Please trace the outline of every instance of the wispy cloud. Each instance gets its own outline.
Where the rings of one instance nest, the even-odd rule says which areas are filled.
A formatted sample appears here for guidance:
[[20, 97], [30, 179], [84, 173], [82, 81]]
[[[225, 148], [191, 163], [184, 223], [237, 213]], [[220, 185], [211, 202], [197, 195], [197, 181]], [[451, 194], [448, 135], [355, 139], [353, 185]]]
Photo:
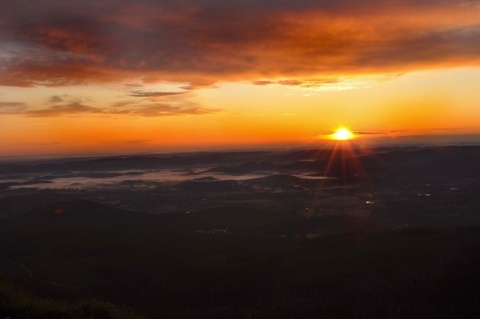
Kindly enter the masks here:
[[25, 103], [19, 102], [0, 102], [0, 114], [15, 114], [30, 117], [53, 117], [64, 116], [101, 115], [128, 115], [150, 117], [181, 116], [192, 115], [202, 115], [213, 114], [223, 111], [219, 109], [204, 108], [194, 103], [183, 101], [177, 101], [176, 104], [170, 103], [161, 103], [129, 101], [122, 101], [114, 103], [109, 107], [102, 108], [85, 103], [84, 99], [74, 97], [67, 95], [60, 96], [54, 95], [45, 102], [46, 107], [33, 109], [28, 107]]
[[139, 105], [135, 107], [131, 107], [119, 109], [105, 111], [105, 113], [110, 114], [117, 114], [130, 115], [152, 117], [174, 116], [195, 115], [199, 115], [214, 114], [222, 111], [218, 109], [211, 109], [199, 107], [188, 107], [174, 106], [169, 104], [161, 103], [153, 103], [146, 105]]
[[130, 96], [136, 97], [147, 98], [156, 98], [174, 96], [183, 95], [187, 93], [188, 93], [188, 91], [176, 92], [156, 92], [136, 91], [132, 91], [130, 94]]
[[325, 79], [303, 80], [299, 79], [295, 79], [273, 80], [262, 80], [252, 81], [252, 84], [262, 86], [274, 85], [295, 86], [305, 88], [316, 88], [324, 85], [331, 84], [335, 84], [341, 82], [341, 79], [331, 78], [327, 78]]
[[120, 101], [112, 103], [111, 106], [112, 107], [116, 108], [117, 107], [121, 107], [134, 105], [138, 105], [138, 101], [134, 100], [123, 100], [125, 101]]
[[70, 102], [72, 103], [61, 104], [57, 104], [44, 109], [29, 110], [25, 112], [25, 115], [31, 117], [52, 117], [66, 115], [73, 115], [99, 113], [104, 113], [101, 109], [86, 105], [79, 102]]
[[23, 102], [0, 102], [0, 108], [11, 108], [24, 107], [26, 104]]
[[392, 131], [354, 131], [353, 133], [356, 135], [382, 135], [390, 133], [392, 133]]
[[26, 103], [20, 102], [0, 102], [0, 114], [18, 113], [26, 109], [27, 107]]

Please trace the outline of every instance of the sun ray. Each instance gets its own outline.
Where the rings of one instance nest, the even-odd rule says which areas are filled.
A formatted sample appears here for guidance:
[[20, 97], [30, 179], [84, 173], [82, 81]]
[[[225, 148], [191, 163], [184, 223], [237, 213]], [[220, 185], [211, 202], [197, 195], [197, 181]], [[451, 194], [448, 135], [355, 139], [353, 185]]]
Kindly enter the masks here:
[[[355, 134], [345, 127], [341, 127], [327, 139], [314, 155], [322, 165], [315, 168], [323, 173], [324, 178], [320, 180], [311, 200], [307, 205], [304, 222], [300, 230], [300, 238], [311, 238], [323, 235], [323, 229], [316, 219], [331, 214], [333, 209], [337, 215], [353, 216], [360, 219], [366, 218], [373, 223], [380, 221], [375, 221], [374, 210], [379, 204], [367, 206], [367, 202], [372, 205], [374, 199], [381, 204], [381, 199], [376, 196], [376, 191], [367, 168], [362, 161], [362, 154], [369, 151], [363, 148], [359, 148], [355, 140]], [[335, 202], [331, 200], [332, 196], [338, 196]], [[333, 189], [335, 188], [338, 195], [334, 195]], [[357, 204], [352, 204], [355, 200]]]

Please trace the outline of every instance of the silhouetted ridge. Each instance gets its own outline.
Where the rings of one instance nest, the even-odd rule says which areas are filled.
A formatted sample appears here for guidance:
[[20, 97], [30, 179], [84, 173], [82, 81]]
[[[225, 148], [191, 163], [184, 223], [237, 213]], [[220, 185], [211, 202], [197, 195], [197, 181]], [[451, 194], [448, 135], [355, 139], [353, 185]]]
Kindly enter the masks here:
[[233, 174], [241, 174], [254, 172], [258, 172], [276, 170], [277, 166], [271, 163], [267, 162], [249, 162], [236, 166], [223, 166], [215, 167], [206, 171], [207, 172], [217, 172]]
[[79, 158], [72, 160], [64, 160], [52, 162], [28, 162], [19, 164], [15, 163], [10, 163], [0, 164], [0, 173], [8, 174], [17, 173], [36, 173], [56, 171], [56, 172], [83, 171], [101, 171], [106, 170], [110, 171], [117, 170], [140, 169], [157, 169], [161, 168], [190, 167], [198, 165], [213, 165], [228, 162], [236, 163], [243, 159], [261, 155], [264, 152], [226, 152], [224, 153], [194, 153], [178, 155], [166, 155], [150, 156], [146, 155], [140, 156], [114, 156], [91, 159], [85, 158]]
[[290, 187], [296, 184], [313, 183], [318, 184], [317, 180], [304, 179], [299, 177], [288, 175], [282, 174], [274, 175], [263, 177], [246, 180], [245, 183], [257, 185], [267, 187]]
[[226, 180], [222, 181], [218, 180], [200, 180], [196, 179], [198, 180], [188, 181], [182, 182], [177, 185], [177, 188], [185, 191], [206, 192], [219, 192], [234, 191], [245, 188], [244, 186], [240, 185], [238, 181], [230, 180]]

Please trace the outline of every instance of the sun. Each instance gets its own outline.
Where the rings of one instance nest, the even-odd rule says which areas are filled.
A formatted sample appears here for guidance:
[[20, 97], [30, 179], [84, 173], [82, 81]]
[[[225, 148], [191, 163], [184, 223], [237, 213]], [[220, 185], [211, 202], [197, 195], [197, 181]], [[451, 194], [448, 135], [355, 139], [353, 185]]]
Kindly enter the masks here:
[[353, 133], [347, 128], [343, 127], [340, 127], [330, 136], [333, 140], [342, 141], [353, 139], [355, 137]]

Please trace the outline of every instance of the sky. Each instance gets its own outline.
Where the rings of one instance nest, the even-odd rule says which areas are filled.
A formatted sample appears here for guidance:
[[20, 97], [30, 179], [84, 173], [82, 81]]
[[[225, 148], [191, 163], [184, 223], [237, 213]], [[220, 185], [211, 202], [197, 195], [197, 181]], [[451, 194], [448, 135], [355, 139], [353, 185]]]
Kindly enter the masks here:
[[63, 0], [0, 0], [0, 156], [134, 152], [158, 152], [211, 149], [258, 148], [278, 146], [293, 147], [321, 141], [339, 126], [350, 127], [360, 141], [380, 139], [394, 142], [402, 137], [480, 134], [480, 1], [434, 0], [295, 0], [161, 0], [102, 0], [67, 1]]

